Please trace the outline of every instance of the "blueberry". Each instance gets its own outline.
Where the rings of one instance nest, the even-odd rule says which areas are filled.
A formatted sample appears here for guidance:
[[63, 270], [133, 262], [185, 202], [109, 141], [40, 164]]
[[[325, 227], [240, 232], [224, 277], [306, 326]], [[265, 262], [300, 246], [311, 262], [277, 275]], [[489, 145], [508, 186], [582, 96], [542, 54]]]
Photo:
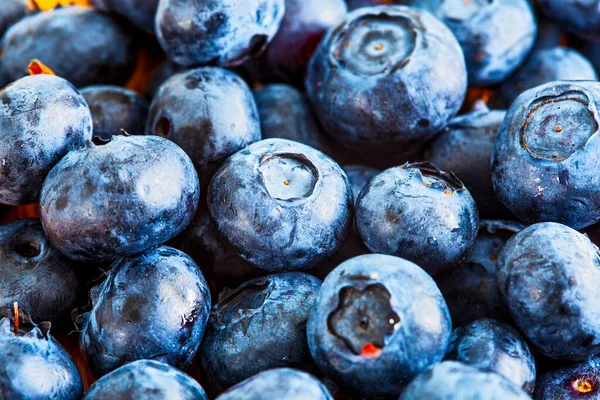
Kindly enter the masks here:
[[600, 179], [597, 170], [596, 158], [600, 151], [600, 140], [596, 134], [598, 127], [597, 107], [600, 103], [600, 85], [596, 82], [552, 82], [527, 91], [520, 95], [511, 106], [497, 135], [492, 164], [494, 188], [501, 201], [518, 217], [528, 223], [548, 221], [559, 222], [576, 229], [587, 227], [600, 220], [600, 199], [597, 195]]
[[165, 82], [171, 77], [177, 73], [185, 71], [184, 67], [174, 64], [168, 61], [164, 61], [158, 65], [151, 75], [147, 84], [145, 93], [145, 97], [151, 101], [155, 95], [158, 91], [161, 85]]
[[395, 153], [407, 151], [437, 134], [458, 111], [464, 100], [467, 82], [466, 67], [460, 46], [448, 28], [428, 12], [401, 6], [381, 6], [358, 9], [348, 15], [343, 23], [328, 32], [314, 55], [307, 71], [306, 82], [308, 96], [325, 130], [346, 147], [363, 151], [371, 149], [391, 151]]
[[507, 240], [526, 226], [517, 222], [497, 220], [483, 220], [480, 224], [478, 236], [472, 248], [468, 251], [464, 260], [453, 268], [435, 278], [446, 300], [455, 326], [461, 326], [481, 318], [493, 318], [501, 320], [509, 320], [508, 310], [501, 296], [496, 284], [496, 262], [499, 254]]
[[151, 106], [147, 133], [165, 137], [177, 143], [190, 156], [196, 168], [202, 185], [208, 184], [213, 174], [226, 158], [250, 144], [261, 139], [260, 121], [252, 93], [244, 81], [234, 73], [224, 69], [211, 67], [192, 70], [175, 75], [162, 85], [154, 98]]
[[533, 396], [535, 400], [547, 400], [562, 399], [566, 400], [585, 399], [598, 399], [600, 396], [600, 358], [593, 357], [585, 361], [577, 364], [569, 364], [541, 376], [538, 380], [536, 390]]
[[34, 324], [26, 310], [19, 310], [18, 324], [16, 328], [12, 308], [2, 307], [0, 311], [0, 396], [4, 399], [24, 399], [35, 400], [50, 399], [73, 400], [80, 399], [83, 393], [83, 384], [77, 367], [67, 352], [49, 333], [50, 324], [46, 322], [38, 325]]
[[135, 66], [136, 51], [131, 36], [112, 17], [88, 8], [72, 6], [41, 13], [22, 19], [7, 31], [1, 43], [2, 61], [0, 68], [0, 73], [6, 81], [14, 81], [26, 75], [27, 67], [31, 60], [37, 58], [49, 67], [59, 76], [63, 77], [77, 87], [87, 86], [93, 84], [124, 84], [129, 78]]
[[318, 380], [309, 374], [294, 369], [286, 368], [278, 368], [262, 372], [240, 383], [218, 397], [217, 400], [253, 400], [257, 399], [268, 400], [277, 400], [281, 399], [292, 400], [333, 400], [333, 398], [325, 386]]
[[135, 26], [150, 35], [154, 35], [155, 31], [155, 18], [159, 0], [92, 0], [95, 6], [96, 6], [103, 10], [113, 12], [126, 18]]
[[3, 0], [0, 4], [0, 38], [9, 27], [23, 18], [29, 13], [29, 9], [26, 0]]
[[80, 93], [69, 83], [63, 79], [49, 75], [38, 75], [22, 78], [0, 90], [0, 128], [3, 138], [0, 144], [0, 203], [9, 204], [25, 204], [38, 200], [44, 178], [55, 164], [71, 149], [83, 145], [85, 141], [92, 138], [92, 118], [89, 109]]
[[377, 398], [397, 396], [408, 382], [429, 366], [441, 361], [446, 351], [451, 331], [451, 320], [446, 304], [435, 283], [426, 272], [411, 262], [392, 256], [371, 254], [353, 258], [341, 264], [326, 277], [310, 315], [307, 330], [310, 351], [322, 372], [355, 396]]
[[408, 163], [400, 167], [391, 168], [377, 175], [361, 192], [358, 198], [356, 208], [356, 221], [359, 233], [366, 246], [373, 252], [399, 256], [417, 263], [430, 274], [437, 274], [451, 267], [461, 261], [465, 253], [475, 242], [479, 223], [477, 209], [472, 197], [461, 182], [451, 173], [442, 172], [429, 163]]
[[82, 400], [142, 399], [149, 400], [175, 399], [182, 400], [207, 400], [208, 398], [202, 388], [195, 380], [165, 363], [149, 360], [139, 360], [125, 365], [106, 375], [94, 383], [86, 393]]
[[81, 328], [80, 347], [92, 372], [99, 377], [129, 362], [142, 359], [151, 359], [167, 363], [181, 369], [187, 368], [198, 350], [209, 316], [211, 301], [209, 290], [201, 271], [190, 257], [179, 251], [166, 246], [160, 246], [134, 257], [119, 259], [112, 265], [105, 282], [91, 290], [92, 310], [79, 316], [77, 321]]
[[348, 165], [343, 167], [344, 172], [347, 174], [351, 187], [353, 195], [354, 201], [357, 201], [360, 193], [365, 186], [376, 176], [381, 172], [378, 169], [366, 166], [360, 165]]
[[363, 7], [367, 7], [372, 6], [388, 4], [403, 5], [420, 8], [424, 9], [430, 12], [435, 12], [441, 4], [443, 0], [346, 0], [348, 4], [348, 8], [352, 10]]
[[515, 235], [508, 241], [499, 255], [496, 271], [497, 284], [515, 322], [530, 341], [546, 356], [557, 359], [575, 361], [583, 360], [600, 352], [600, 310], [596, 307], [597, 297], [597, 290], [600, 285], [600, 259], [598, 249], [587, 237], [568, 227], [557, 223], [539, 223], [526, 228]]
[[160, 0], [156, 17], [156, 35], [171, 62], [186, 66], [211, 63], [216, 63], [223, 66], [236, 66], [261, 53], [276, 34], [284, 15], [285, 1], [281, 0]]
[[[534, 46], [534, 51], [560, 46], [566, 36], [563, 29], [563, 25], [552, 20], [550, 20], [539, 15], [537, 15], [537, 23], [538, 27], [536, 40]], [[531, 4], [534, 0], [530, 0]]]
[[338, 250], [348, 235], [352, 219], [352, 195], [346, 175], [338, 165], [322, 153], [302, 144], [282, 139], [267, 139], [254, 144], [228, 158], [212, 179], [208, 193], [208, 206], [221, 235], [234, 246], [242, 257], [258, 267], [272, 271], [308, 269], [317, 265]]
[[144, 98], [132, 91], [116, 86], [99, 86], [90, 86], [81, 90], [82, 95], [90, 108], [92, 114], [94, 129], [94, 136], [104, 140], [110, 140], [113, 135], [119, 134], [121, 129], [126, 131], [130, 134], [144, 134], [149, 105]]
[[191, 220], [197, 207], [200, 192], [198, 179], [191, 161], [179, 147], [164, 138], [151, 136], [114, 136], [110, 142], [102, 145], [95, 145], [91, 142], [86, 146], [71, 152], [54, 167], [44, 182], [40, 202], [41, 219], [45, 231], [52, 243], [64, 254], [75, 260], [113, 260], [119, 257], [140, 253], [175, 236], [185, 228]]
[[438, 400], [463, 400], [467, 399], [478, 400], [530, 400], [528, 394], [504, 377], [496, 373], [482, 370], [454, 361], [445, 361], [424, 372], [412, 381], [398, 400], [415, 400], [419, 399]]
[[600, 38], [600, 1], [596, 0], [537, 0], [540, 9], [545, 15], [561, 24], [570, 31], [579, 35], [594, 39]]

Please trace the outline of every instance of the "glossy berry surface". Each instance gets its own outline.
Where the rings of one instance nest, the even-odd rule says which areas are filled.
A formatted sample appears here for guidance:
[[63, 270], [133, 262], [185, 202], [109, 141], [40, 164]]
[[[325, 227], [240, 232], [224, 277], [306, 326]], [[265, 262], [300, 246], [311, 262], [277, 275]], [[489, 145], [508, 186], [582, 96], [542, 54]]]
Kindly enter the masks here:
[[178, 73], [186, 70], [185, 67], [180, 66], [172, 63], [167, 60], [165, 60], [157, 66], [153, 72], [150, 76], [148, 82], [146, 86], [145, 95], [146, 99], [152, 100], [154, 96], [162, 84], [168, 80], [169, 78]]
[[324, 281], [310, 316], [307, 330], [309, 347], [314, 359], [323, 373], [355, 396], [374, 398], [385, 398], [399, 395], [405, 385], [426, 368], [441, 361], [446, 351], [451, 331], [450, 317], [445, 301], [431, 277], [415, 264], [399, 258], [385, 255], [363, 255], [344, 262], [331, 272]]
[[92, 0], [93, 4], [103, 10], [115, 13], [125, 18], [136, 27], [142, 30], [147, 34], [154, 35], [155, 29], [155, 18], [159, 0]]
[[580, 363], [566, 365], [561, 368], [551, 371], [541, 376], [538, 380], [537, 387], [533, 397], [535, 400], [574, 399], [594, 400], [600, 398], [600, 359], [597, 357], [592, 357], [587, 360]]
[[593, 39], [600, 37], [600, 0], [536, 0], [541, 11], [547, 16], [563, 25], [568, 30], [579, 35]]

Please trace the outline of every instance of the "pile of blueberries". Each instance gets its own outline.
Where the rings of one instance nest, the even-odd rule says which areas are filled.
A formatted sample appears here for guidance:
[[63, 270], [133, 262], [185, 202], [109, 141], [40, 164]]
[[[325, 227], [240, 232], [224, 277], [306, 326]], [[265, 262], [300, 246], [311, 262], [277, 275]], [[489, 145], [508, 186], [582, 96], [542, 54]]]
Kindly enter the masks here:
[[[39, 219], [20, 219], [0, 225], [0, 399], [174, 399], [273, 400], [384, 399], [418, 400], [600, 399], [600, 251], [592, 241], [600, 239], [600, 51], [600, 0], [92, 0], [89, 6], [63, 6], [43, 13], [34, 0], [0, 0], [0, 202], [3, 213], [25, 204], [39, 203]], [[160, 60], [142, 94], [125, 88], [148, 48], [153, 59]], [[61, 344], [67, 334], [79, 341], [79, 350], [67, 352]], [[86, 366], [81, 373], [72, 355], [80, 351]]]

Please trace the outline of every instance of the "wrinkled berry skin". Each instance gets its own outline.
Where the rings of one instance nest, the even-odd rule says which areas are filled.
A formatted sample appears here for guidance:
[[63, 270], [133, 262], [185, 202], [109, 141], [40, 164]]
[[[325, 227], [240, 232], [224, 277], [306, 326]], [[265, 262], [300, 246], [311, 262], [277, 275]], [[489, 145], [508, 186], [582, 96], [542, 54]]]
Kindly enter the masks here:
[[0, 130], [3, 135], [0, 144], [0, 203], [14, 205], [30, 203], [38, 200], [44, 179], [53, 166], [71, 150], [83, 145], [85, 141], [92, 138], [92, 119], [89, 108], [80, 94], [69, 82], [55, 76], [45, 75], [24, 77], [0, 90]]
[[514, 235], [505, 245], [499, 256], [496, 269], [497, 284], [515, 322], [532, 344], [548, 357], [569, 361], [580, 361], [600, 352], [600, 311], [597, 306], [597, 289], [600, 285], [600, 259], [598, 255], [598, 249], [587, 237], [568, 227], [557, 223], [540, 223], [531, 226]]
[[136, 27], [151, 35], [155, 35], [155, 18], [159, 0], [92, 0], [95, 6], [96, 6], [103, 10], [113, 12], [126, 18]]
[[241, 257], [261, 268], [271, 271], [283, 271], [308, 269], [317, 265], [338, 250], [348, 235], [352, 220], [352, 195], [347, 176], [335, 162], [322, 153], [302, 144], [282, 139], [268, 139], [256, 143], [228, 158], [213, 177], [208, 192], [208, 206], [220, 234], [235, 247]]
[[122, 129], [131, 135], [144, 134], [149, 105], [145, 99], [133, 91], [116, 86], [99, 86], [90, 86], [81, 90], [82, 95], [90, 108], [92, 115], [94, 136], [103, 140], [110, 140], [113, 135], [118, 135]]
[[12, 25], [17, 22], [21, 19], [26, 16], [29, 11], [27, 3], [27, 0], [3, 0], [0, 4], [0, 38], [8, 28]]
[[465, 62], [459, 44], [446, 26], [426, 11], [400, 6], [381, 6], [358, 9], [348, 15], [343, 23], [334, 29], [329, 30], [312, 59], [307, 72], [306, 83], [307, 94], [325, 130], [347, 148], [381, 150], [407, 151], [437, 134], [458, 111], [464, 100], [467, 82]]
[[150, 77], [146, 87], [145, 94], [146, 98], [151, 101], [157, 92], [161, 85], [165, 82], [171, 77], [177, 73], [185, 71], [184, 67], [177, 65], [166, 60], [158, 65]]
[[476, 104], [471, 112], [452, 119], [449, 124], [429, 145], [425, 153], [425, 158], [443, 171], [451, 171], [462, 181], [473, 197], [482, 217], [491, 218], [511, 217], [510, 212], [504, 207], [495, 194], [492, 184], [492, 177], [491, 162], [496, 134], [504, 119], [507, 111], [499, 110], [491, 110], [482, 102]]
[[454, 361], [445, 361], [424, 372], [412, 381], [398, 400], [417, 400], [421, 399], [436, 400], [462, 400], [466, 399], [481, 400], [530, 400], [529, 395], [503, 376], [496, 373], [482, 370]]
[[165, 246], [160, 246], [134, 257], [117, 260], [108, 272], [108, 277], [101, 285], [91, 290], [92, 310], [80, 316], [77, 321], [81, 325], [80, 347], [92, 372], [99, 377], [129, 362], [141, 359], [151, 359], [164, 362], [183, 370], [189, 366], [200, 345], [210, 311], [211, 299], [208, 287], [200, 270], [190, 257], [175, 249]]
[[210, 67], [191, 70], [175, 75], [162, 85], [153, 100], [150, 111], [147, 133], [166, 137], [179, 145], [190, 157], [194, 163], [202, 185], [207, 185], [215, 172], [226, 158], [250, 144], [261, 139], [260, 121], [252, 92], [244, 81], [234, 73], [221, 68]]
[[309, 314], [321, 285], [321, 281], [311, 275], [295, 272], [263, 276], [247, 282], [234, 290], [226, 290], [221, 293], [218, 303], [213, 307], [200, 352], [202, 366], [212, 387], [222, 391], [256, 374], [269, 369], [285, 367], [296, 368], [313, 372], [317, 371], [309, 351], [306, 338], [306, 325]]
[[547, 373], [538, 378], [536, 386], [536, 390], [533, 397], [536, 400], [549, 400], [562, 399], [569, 400], [574, 399], [594, 400], [600, 398], [600, 358], [596, 357], [592, 357], [587, 360], [577, 364], [566, 365], [561, 368]]
[[545, 15], [562, 24], [565, 28], [574, 33], [592, 39], [598, 39], [600, 36], [600, 0], [536, 0], [539, 8]]
[[349, 10], [353, 10], [358, 8], [389, 4], [399, 5], [403, 5], [413, 7], [421, 8], [433, 13], [437, 10], [438, 7], [442, 4], [443, 0], [346, 0]]
[[135, 65], [136, 52], [132, 37], [119, 24], [117, 20], [103, 13], [88, 8], [72, 6], [41, 13], [25, 18], [14, 25], [6, 32], [1, 44], [2, 58], [0, 65], [0, 74], [7, 83], [26, 76], [28, 66], [32, 59], [39, 59], [61, 77], [67, 80], [77, 87], [82, 87], [94, 84], [124, 84], [129, 78]]
[[304, 372], [288, 368], [277, 368], [262, 372], [240, 383], [218, 397], [217, 400], [244, 400], [267, 399], [306, 400], [333, 400], [333, 398], [324, 384], [314, 377]]
[[478, 235], [473, 247], [468, 251], [464, 260], [453, 268], [436, 277], [436, 281], [448, 305], [454, 326], [461, 326], [481, 318], [494, 318], [500, 320], [510, 320], [508, 310], [501, 296], [496, 284], [496, 262], [499, 254], [507, 240], [526, 226], [517, 222], [498, 220], [482, 220], [480, 224]]
[[199, 200], [200, 187], [192, 162], [180, 148], [166, 139], [152, 136], [115, 136], [105, 145], [94, 145], [91, 141], [85, 146], [68, 154], [52, 169], [44, 183], [40, 200], [41, 219], [44, 229], [50, 240], [62, 253], [75, 260], [109, 260], [140, 253], [175, 236], [187, 226], [193, 217]]
[[80, 399], [83, 393], [83, 386], [80, 374], [75, 364], [67, 352], [49, 333], [50, 323], [33, 324], [29, 315], [24, 309], [19, 309], [19, 334], [14, 334], [14, 320], [12, 307], [1, 307], [0, 312], [0, 396], [4, 399], [20, 399], [37, 400], [50, 399], [73, 400]]
[[536, 372], [535, 361], [527, 343], [517, 330], [505, 323], [492, 319], [480, 319], [472, 323], [455, 329], [452, 334], [445, 360], [454, 360], [484, 370], [493, 371], [503, 376], [531, 395], [535, 386]]
[[475, 242], [479, 222], [477, 209], [472, 197], [461, 182], [451, 173], [445, 173], [428, 163], [411, 163], [384, 171], [371, 180], [360, 193], [356, 206], [356, 222], [360, 236], [365, 244], [372, 252], [394, 255], [417, 263], [430, 274], [435, 275], [458, 263]]
[[[168, 58], [174, 63], [186, 66], [213, 63], [223, 66], [236, 66], [261, 53], [276, 34], [283, 19], [285, 8], [285, 0], [161, 0], [159, 4], [156, 17], [156, 35]], [[180, 21], [186, 21], [185, 25]]]
[[494, 188], [499, 198], [515, 215], [528, 224], [547, 221], [558, 222], [579, 230], [600, 220], [600, 199], [597, 189], [600, 185], [596, 160], [600, 151], [600, 138], [596, 133], [599, 122], [597, 107], [600, 103], [600, 84], [596, 82], [572, 82], [552, 82], [527, 91], [518, 97], [510, 108], [496, 138], [492, 166]]
[[355, 396], [370, 398], [386, 398], [399, 395], [405, 385], [418, 374], [430, 366], [441, 361], [446, 351], [451, 331], [451, 320], [446, 304], [435, 283], [425, 271], [409, 261], [387, 255], [371, 254], [353, 258], [343, 263], [331, 272], [324, 281], [310, 315], [307, 330], [309, 347], [314, 359], [323, 373]]
[[82, 400], [142, 399], [153, 400], [158, 400], [171, 398], [182, 400], [208, 400], [206, 394], [202, 388], [194, 379], [171, 366], [167, 364], [151, 360], [139, 360], [125, 365], [106, 375], [94, 383], [86, 393]]

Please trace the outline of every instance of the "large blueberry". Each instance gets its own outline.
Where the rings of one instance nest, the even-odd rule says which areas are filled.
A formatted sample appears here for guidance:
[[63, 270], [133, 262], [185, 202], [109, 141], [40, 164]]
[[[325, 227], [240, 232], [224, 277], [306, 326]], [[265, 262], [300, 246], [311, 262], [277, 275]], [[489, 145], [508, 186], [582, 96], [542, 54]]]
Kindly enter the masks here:
[[136, 51], [131, 36], [113, 18], [93, 9], [73, 6], [37, 14], [23, 19], [9, 29], [2, 40], [1, 51], [0, 75], [7, 81], [13, 81], [26, 75], [28, 65], [32, 59], [39, 59], [56, 73], [78, 87], [96, 84], [123, 84], [128, 80], [135, 66]]
[[161, 362], [150, 360], [139, 360], [125, 365], [106, 375], [94, 383], [86, 393], [82, 400], [103, 400], [126, 399], [161, 400], [169, 399], [186, 400], [208, 400], [207, 396], [203, 389], [194, 379], [171, 366]]
[[558, 222], [577, 229], [584, 228], [600, 220], [600, 197], [598, 193], [600, 182], [596, 160], [600, 154], [600, 138], [597, 134], [599, 121], [597, 108], [600, 104], [600, 84], [596, 82], [572, 82], [552, 82], [527, 91], [518, 97], [510, 108], [497, 136], [492, 163], [494, 188], [499, 198], [514, 214], [527, 223], [549, 221]]
[[92, 118], [89, 109], [80, 93], [68, 82], [55, 76], [47, 75], [37, 75], [23, 78], [7, 86], [0, 91], [0, 129], [2, 136], [0, 143], [0, 203], [9, 204], [23, 204], [36, 201], [39, 197], [43, 181], [50, 170], [71, 149], [83, 145], [85, 141], [92, 138]]
[[173, 237], [183, 230], [192, 219], [198, 203], [200, 192], [198, 178], [191, 161], [177, 145], [161, 137], [149, 136], [114, 136], [110, 142], [102, 145], [94, 145], [91, 141], [85, 146], [68, 154], [50, 172], [44, 183], [40, 200], [41, 219], [46, 233], [51, 241], [61, 252], [75, 260], [113, 260], [119, 257], [140, 253]]
[[600, 36], [600, 0], [537, 0], [540, 9], [544, 14], [560, 23], [567, 29], [577, 34], [597, 40]]
[[154, 35], [155, 31], [155, 18], [159, 0], [92, 0], [93, 4], [103, 10], [113, 12], [127, 18], [133, 25], [149, 34]]
[[190, 257], [170, 247], [160, 246], [134, 257], [117, 260], [112, 266], [105, 281], [91, 290], [92, 310], [77, 317], [81, 328], [80, 347], [92, 372], [99, 377], [129, 362], [141, 359], [151, 359], [164, 362], [183, 370], [189, 366], [200, 345], [209, 315], [211, 303], [209, 290], [201, 271]]
[[172, 77], [160, 87], [152, 102], [148, 124], [147, 133], [166, 137], [179, 145], [190, 156], [197, 170], [202, 185], [207, 185], [215, 172], [226, 158], [250, 144], [261, 139], [261, 131], [257, 108], [251, 91], [243, 80], [235, 74], [225, 69], [209, 67], [183, 72]]
[[357, 200], [356, 211], [356, 221], [359, 233], [366, 246], [373, 252], [394, 255], [405, 258], [416, 263], [431, 274], [437, 274], [451, 267], [460, 261], [475, 241], [479, 224], [477, 208], [473, 199], [462, 183], [451, 173], [442, 172], [429, 163], [414, 163], [388, 169], [375, 177], [365, 186]]
[[587, 360], [577, 364], [568, 364], [558, 369], [548, 372], [540, 377], [536, 385], [536, 390], [533, 396], [535, 400], [554, 400], [558, 399], [565, 400], [596, 400], [600, 398], [600, 358], [596, 357], [592, 357]]
[[272, 271], [307, 269], [316, 266], [336, 251], [347, 237], [352, 221], [352, 195], [347, 176], [335, 162], [320, 152], [302, 144], [282, 139], [267, 139], [254, 144], [227, 159], [217, 172], [210, 184], [208, 196], [209, 209], [222, 236], [233, 245], [242, 257], [257, 266]]
[[275, 35], [284, 16], [285, 0], [161, 0], [159, 4], [156, 19], [156, 32], [158, 40], [171, 61], [180, 65], [191, 66], [202, 64], [215, 63], [225, 66], [233, 66], [238, 65], [260, 54]]
[[445, 25], [427, 12], [412, 8], [397, 6], [381, 6], [358, 9], [348, 15], [343, 23], [328, 32], [316, 51], [309, 66], [306, 78], [306, 84], [308, 96], [325, 130], [346, 147], [360, 150], [371, 149], [404, 152], [437, 134], [458, 111], [465, 97], [467, 78], [464, 56], [456, 39]]
[[8, 28], [15, 23], [26, 16], [29, 11], [30, 11], [26, 0], [3, 0], [0, 4], [0, 38]]
[[451, 320], [446, 304], [434, 281], [426, 272], [411, 262], [392, 256], [371, 254], [353, 258], [343, 263], [331, 272], [324, 281], [310, 316], [307, 329], [309, 347], [314, 359], [323, 373], [357, 397], [377, 398], [397, 396], [405, 385], [418, 374], [430, 366], [441, 361], [446, 351], [451, 331]]
[[543, 353], [551, 358], [576, 361], [585, 359], [600, 352], [600, 309], [596, 306], [600, 281], [600, 258], [598, 248], [584, 235], [566, 226], [555, 223], [540, 223], [531, 226], [514, 235], [505, 245], [499, 256], [496, 269], [496, 275], [498, 287], [507, 304], [514, 321], [531, 342]]

